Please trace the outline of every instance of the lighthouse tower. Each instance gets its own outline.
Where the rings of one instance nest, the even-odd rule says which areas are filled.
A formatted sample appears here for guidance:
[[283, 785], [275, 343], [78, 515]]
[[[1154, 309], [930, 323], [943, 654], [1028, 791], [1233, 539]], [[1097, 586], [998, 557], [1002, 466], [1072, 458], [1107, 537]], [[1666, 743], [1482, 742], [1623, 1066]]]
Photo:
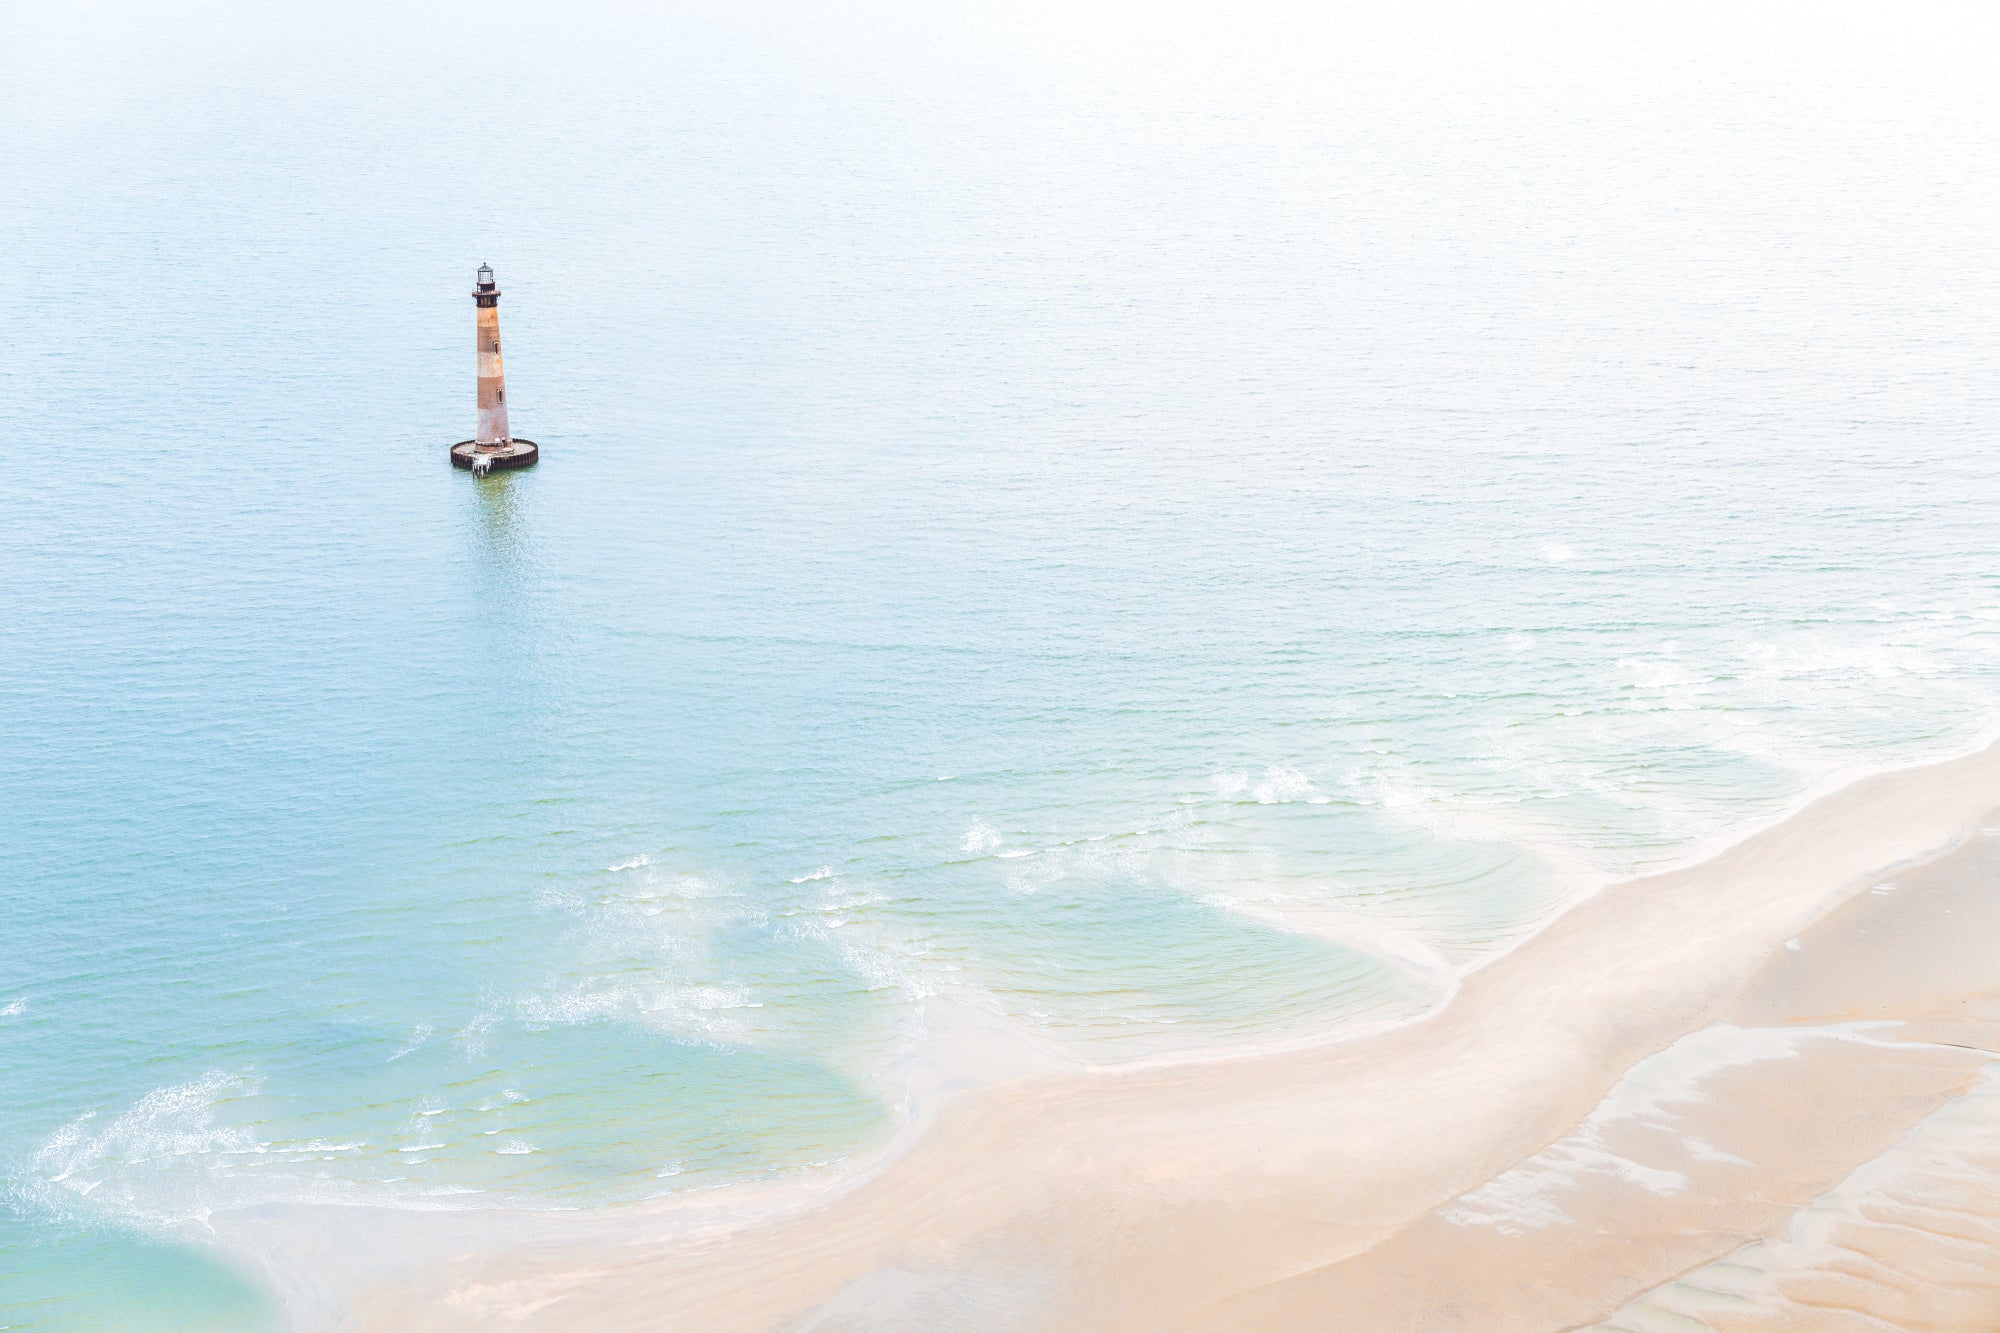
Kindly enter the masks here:
[[483, 474], [490, 469], [528, 467], [538, 460], [538, 448], [533, 442], [512, 437], [510, 430], [499, 329], [498, 304], [500, 293], [489, 265], [480, 265], [473, 294], [476, 310], [477, 390], [477, 431], [474, 439], [454, 446], [451, 453], [452, 464]]
[[477, 394], [478, 426], [475, 446], [484, 452], [497, 450], [510, 441], [497, 307], [500, 294], [489, 266], [482, 264], [477, 272], [475, 290], [478, 379]]

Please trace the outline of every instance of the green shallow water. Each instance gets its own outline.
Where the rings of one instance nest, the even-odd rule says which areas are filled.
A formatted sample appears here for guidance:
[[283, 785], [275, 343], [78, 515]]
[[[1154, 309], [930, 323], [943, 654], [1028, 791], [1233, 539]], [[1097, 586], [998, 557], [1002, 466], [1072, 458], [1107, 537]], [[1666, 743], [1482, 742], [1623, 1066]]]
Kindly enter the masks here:
[[[1891, 24], [1862, 12], [1610, 18], [1577, 12], [1032, 9], [869, 7], [829, 18], [773, 7], [399, 12], [22, 5], [1, 16], [0, 436], [8, 442], [0, 516], [0, 1154], [7, 1176], [0, 1324], [46, 1328], [253, 1327], [278, 1316], [237, 1259], [204, 1248], [214, 1211], [305, 1200], [576, 1209], [817, 1167], [885, 1143], [938, 1083], [979, 1077], [973, 1036], [1072, 1061], [1117, 1061], [1399, 1020], [1579, 893], [1780, 810], [1818, 779], [1969, 746], [1995, 719], [2000, 585], [1992, 569], [2000, 293], [1986, 257], [1996, 96], [1976, 58], [1992, 20], [1942, 7]], [[499, 271], [514, 424], [545, 449], [535, 470], [477, 480], [444, 465], [471, 420], [471, 269]]]

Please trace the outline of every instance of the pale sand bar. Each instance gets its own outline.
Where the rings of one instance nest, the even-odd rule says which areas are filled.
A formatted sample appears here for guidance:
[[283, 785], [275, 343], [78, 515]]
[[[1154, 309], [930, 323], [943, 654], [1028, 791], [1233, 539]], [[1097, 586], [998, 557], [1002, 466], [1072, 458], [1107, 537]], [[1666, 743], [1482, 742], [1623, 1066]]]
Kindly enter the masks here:
[[466, 1214], [367, 1215], [365, 1227], [301, 1227], [294, 1211], [217, 1218], [224, 1236], [262, 1255], [300, 1308], [347, 1328], [1010, 1329], [1652, 1330], [1656, 1329], [2000, 1328], [2000, 1091], [1987, 1072], [2000, 1031], [2000, 837], [2000, 747], [1939, 764], [1864, 778], [1695, 866], [1620, 884], [1578, 905], [1521, 946], [1467, 977], [1445, 1005], [1419, 1021], [1364, 1037], [1259, 1053], [1018, 1079], [960, 1096], [909, 1145], [814, 1184], [721, 1191], [653, 1209], [532, 1223]]

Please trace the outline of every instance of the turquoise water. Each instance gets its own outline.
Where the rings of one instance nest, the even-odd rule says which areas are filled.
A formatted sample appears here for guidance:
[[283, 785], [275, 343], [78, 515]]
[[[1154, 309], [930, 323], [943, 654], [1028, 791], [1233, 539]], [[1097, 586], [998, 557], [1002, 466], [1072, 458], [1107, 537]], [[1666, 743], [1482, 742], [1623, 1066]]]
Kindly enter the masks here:
[[[1578, 11], [857, 7], [835, 16], [774, 7], [164, 10], [23, 2], [0, 14], [0, 431], [9, 460], [0, 494], [0, 1164], [0, 1324], [45, 1328], [264, 1327], [280, 1317], [242, 1261], [207, 1245], [206, 1218], [276, 1200], [588, 1207], [829, 1163], [883, 1143], [992, 1045], [1055, 1061], [1114, 1061], [1407, 1018], [1576, 894], [1779, 811], [1820, 779], [1963, 748], [2000, 716], [2000, 581], [1994, 570], [2000, 280], [1990, 260], [2000, 102], [1983, 62], [1996, 20], [1971, 8], [1704, 10], [1616, 21]], [[443, 461], [472, 422], [471, 270], [498, 270], [515, 428], [544, 445], [536, 471], [474, 480]]]

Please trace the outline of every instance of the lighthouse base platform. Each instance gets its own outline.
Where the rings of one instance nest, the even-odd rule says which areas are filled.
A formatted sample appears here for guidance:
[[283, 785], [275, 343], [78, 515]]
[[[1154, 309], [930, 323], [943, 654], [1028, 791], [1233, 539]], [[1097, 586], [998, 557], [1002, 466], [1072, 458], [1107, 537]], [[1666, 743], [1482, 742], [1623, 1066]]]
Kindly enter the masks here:
[[536, 443], [527, 439], [514, 438], [495, 448], [479, 448], [473, 440], [461, 441], [450, 449], [450, 461], [454, 467], [480, 472], [529, 467], [538, 461], [539, 452]]

